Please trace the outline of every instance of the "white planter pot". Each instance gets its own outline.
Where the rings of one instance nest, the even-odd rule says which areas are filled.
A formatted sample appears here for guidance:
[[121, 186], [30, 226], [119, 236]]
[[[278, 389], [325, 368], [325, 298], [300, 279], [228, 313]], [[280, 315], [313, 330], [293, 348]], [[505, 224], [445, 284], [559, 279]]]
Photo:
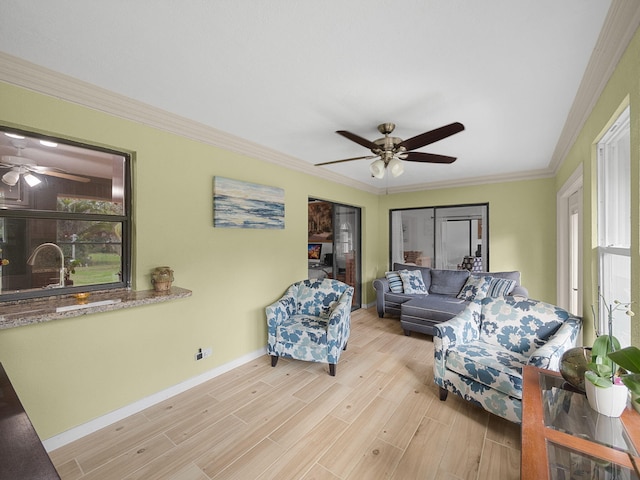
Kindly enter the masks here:
[[623, 412], [627, 405], [629, 395], [628, 388], [624, 385], [619, 385], [615, 384], [608, 388], [597, 387], [588, 380], [585, 383], [587, 399], [591, 408], [603, 415], [610, 417], [619, 417]]

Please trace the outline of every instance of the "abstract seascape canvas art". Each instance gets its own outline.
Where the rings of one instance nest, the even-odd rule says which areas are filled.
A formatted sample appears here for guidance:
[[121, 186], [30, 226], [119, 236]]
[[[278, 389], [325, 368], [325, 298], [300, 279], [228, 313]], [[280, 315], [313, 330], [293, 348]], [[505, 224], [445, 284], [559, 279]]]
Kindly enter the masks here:
[[285, 213], [284, 192], [282, 188], [268, 186], [222, 177], [214, 177], [214, 227], [268, 229], [284, 229], [285, 221]]

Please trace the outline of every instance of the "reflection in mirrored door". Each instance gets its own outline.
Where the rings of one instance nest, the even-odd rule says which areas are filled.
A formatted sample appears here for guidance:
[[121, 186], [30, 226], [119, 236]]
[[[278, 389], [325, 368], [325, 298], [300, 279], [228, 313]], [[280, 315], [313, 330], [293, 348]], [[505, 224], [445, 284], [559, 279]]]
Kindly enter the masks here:
[[477, 271], [489, 271], [488, 234], [488, 204], [444, 207], [428, 207], [412, 209], [391, 210], [390, 215], [390, 238], [391, 252], [390, 256], [391, 266], [395, 263], [413, 264], [441, 269], [467, 269]]

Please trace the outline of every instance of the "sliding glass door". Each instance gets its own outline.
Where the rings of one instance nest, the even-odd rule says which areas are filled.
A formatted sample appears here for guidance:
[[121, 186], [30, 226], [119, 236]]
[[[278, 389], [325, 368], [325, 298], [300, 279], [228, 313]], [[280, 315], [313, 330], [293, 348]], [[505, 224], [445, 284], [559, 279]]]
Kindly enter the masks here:
[[360, 232], [360, 209], [356, 207], [334, 204], [334, 219], [333, 223], [335, 228], [334, 243], [333, 247], [334, 251], [334, 277], [353, 287], [354, 287], [353, 308], [360, 308], [361, 304], [360, 271], [360, 241], [361, 237]]
[[361, 308], [361, 208], [314, 199], [309, 199], [309, 253], [308, 257], [309, 267], [309, 278], [334, 278], [354, 287], [353, 309]]
[[489, 271], [488, 232], [488, 204], [483, 204], [469, 205], [390, 210], [390, 267], [395, 263], [412, 264], [440, 269], [463, 269]]

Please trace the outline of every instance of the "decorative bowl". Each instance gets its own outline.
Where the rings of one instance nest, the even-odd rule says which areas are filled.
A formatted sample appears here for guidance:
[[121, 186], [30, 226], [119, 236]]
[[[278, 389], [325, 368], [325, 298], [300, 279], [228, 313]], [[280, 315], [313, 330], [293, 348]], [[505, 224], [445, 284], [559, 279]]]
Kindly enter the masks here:
[[79, 303], [85, 303], [90, 295], [90, 293], [86, 292], [82, 292], [84, 293], [78, 293], [73, 295]]

